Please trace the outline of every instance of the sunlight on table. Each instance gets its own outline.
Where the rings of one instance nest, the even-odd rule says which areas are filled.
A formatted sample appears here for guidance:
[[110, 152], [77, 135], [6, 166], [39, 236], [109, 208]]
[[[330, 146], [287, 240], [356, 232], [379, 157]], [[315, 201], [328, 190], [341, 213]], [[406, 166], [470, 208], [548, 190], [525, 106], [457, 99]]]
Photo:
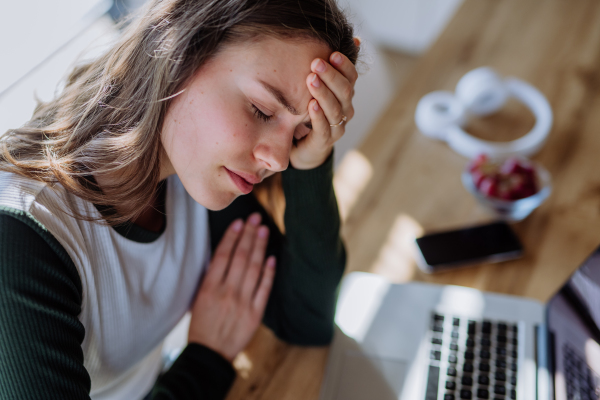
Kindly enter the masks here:
[[366, 157], [358, 151], [351, 150], [345, 155], [335, 173], [333, 183], [336, 194], [340, 215], [343, 222], [372, 177], [373, 171], [372, 166]]
[[384, 276], [391, 281], [395, 283], [401, 283], [410, 281], [413, 277], [416, 271], [416, 248], [415, 239], [423, 234], [424, 231], [421, 225], [413, 218], [405, 214], [402, 214], [397, 216], [390, 230], [386, 241], [381, 248], [378, 257], [369, 270], [371, 272]]
[[248, 379], [253, 367], [253, 363], [245, 352], [240, 352], [234, 360], [233, 364], [239, 376], [244, 379]]

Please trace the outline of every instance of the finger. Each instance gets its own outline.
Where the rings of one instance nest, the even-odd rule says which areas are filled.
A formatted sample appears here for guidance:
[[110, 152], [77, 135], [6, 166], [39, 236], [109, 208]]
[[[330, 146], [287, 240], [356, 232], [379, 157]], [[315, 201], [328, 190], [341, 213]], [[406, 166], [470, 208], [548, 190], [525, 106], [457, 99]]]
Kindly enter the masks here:
[[353, 40], [356, 46], [359, 47], [360, 47], [360, 46], [362, 42], [363, 41], [359, 38], [361, 37], [354, 37]]
[[344, 113], [341, 105], [337, 98], [328, 87], [324, 85], [317, 74], [311, 74], [307, 77], [309, 90], [314, 98], [318, 101], [319, 105], [323, 110], [330, 125], [337, 124], [342, 120]]
[[254, 245], [247, 270], [242, 280], [241, 297], [249, 303], [252, 299], [255, 289], [258, 285], [264, 260], [266, 248], [268, 243], [269, 229], [265, 226], [260, 226], [257, 231], [256, 239]]
[[335, 52], [330, 55], [329, 59], [332, 66], [337, 69], [353, 86], [358, 78], [358, 73], [354, 64], [343, 54], [339, 52]]
[[320, 59], [316, 59], [312, 62], [311, 67], [312, 71], [319, 76], [320, 82], [311, 77], [311, 82], [317, 84], [324, 83], [335, 96], [345, 110], [350, 109], [352, 102], [352, 93], [355, 85], [351, 82], [331, 65]]
[[309, 104], [309, 114], [311, 119], [312, 129], [311, 134], [307, 136], [306, 140], [312, 141], [312, 145], [319, 148], [323, 147], [334, 142], [340, 138], [345, 131], [344, 125], [337, 127], [331, 127], [331, 126], [317, 100], [312, 100]]
[[266, 261], [263, 269], [262, 274], [259, 285], [257, 286], [256, 291], [254, 297], [253, 305], [255, 310], [260, 313], [263, 313], [268, 300], [275, 274], [275, 268], [276, 260], [274, 256], [270, 256]]
[[237, 219], [231, 223], [227, 229], [216, 249], [206, 274], [205, 281], [208, 284], [219, 284], [222, 282], [227, 270], [231, 257], [233, 251], [241, 233], [244, 224], [241, 219]]
[[235, 249], [229, 267], [225, 281], [226, 286], [235, 290], [239, 288], [242, 277], [246, 269], [256, 235], [256, 231], [261, 220], [261, 215], [258, 213], [253, 213], [248, 219], [248, 220], [244, 227], [243, 232]]

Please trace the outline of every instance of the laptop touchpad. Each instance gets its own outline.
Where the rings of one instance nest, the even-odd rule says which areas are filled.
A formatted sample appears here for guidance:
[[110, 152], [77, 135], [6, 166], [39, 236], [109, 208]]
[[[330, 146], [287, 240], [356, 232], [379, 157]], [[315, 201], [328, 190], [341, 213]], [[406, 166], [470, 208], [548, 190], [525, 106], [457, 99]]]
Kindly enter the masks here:
[[406, 361], [402, 360], [372, 356], [356, 351], [349, 351], [344, 354], [342, 374], [339, 384], [337, 400], [396, 400], [401, 390], [404, 381], [408, 366]]

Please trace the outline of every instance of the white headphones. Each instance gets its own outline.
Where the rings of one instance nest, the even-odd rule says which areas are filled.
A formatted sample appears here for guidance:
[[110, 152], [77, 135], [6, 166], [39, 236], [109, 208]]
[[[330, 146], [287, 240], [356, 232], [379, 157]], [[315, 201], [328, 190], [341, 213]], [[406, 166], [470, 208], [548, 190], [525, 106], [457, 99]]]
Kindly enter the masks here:
[[[446, 141], [453, 150], [466, 157], [473, 158], [482, 153], [495, 157], [502, 157], [515, 155], [530, 156], [537, 152], [543, 145], [551, 129], [553, 121], [553, 113], [549, 103], [540, 91], [525, 81], [510, 77], [503, 80], [492, 68], [482, 67], [473, 70], [464, 75], [457, 84], [455, 93], [447, 91], [437, 91], [427, 94], [419, 101], [415, 114], [415, 122], [420, 131], [427, 136]], [[516, 140], [503, 143], [485, 141], [472, 136], [463, 130], [470, 114], [482, 116], [494, 113], [501, 108], [509, 97], [514, 97], [527, 106], [535, 116], [536, 122], [532, 130], [524, 136]]]

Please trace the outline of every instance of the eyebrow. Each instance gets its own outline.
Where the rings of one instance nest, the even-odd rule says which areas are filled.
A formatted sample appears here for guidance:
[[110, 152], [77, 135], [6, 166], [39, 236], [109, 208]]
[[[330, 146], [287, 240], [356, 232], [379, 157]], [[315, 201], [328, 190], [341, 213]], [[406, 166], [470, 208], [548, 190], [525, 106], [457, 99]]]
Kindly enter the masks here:
[[302, 114], [295, 109], [286, 98], [284, 94], [278, 89], [263, 81], [259, 79], [259, 81], [267, 91], [268, 91], [277, 99], [280, 104], [288, 110], [291, 114], [296, 115]]

